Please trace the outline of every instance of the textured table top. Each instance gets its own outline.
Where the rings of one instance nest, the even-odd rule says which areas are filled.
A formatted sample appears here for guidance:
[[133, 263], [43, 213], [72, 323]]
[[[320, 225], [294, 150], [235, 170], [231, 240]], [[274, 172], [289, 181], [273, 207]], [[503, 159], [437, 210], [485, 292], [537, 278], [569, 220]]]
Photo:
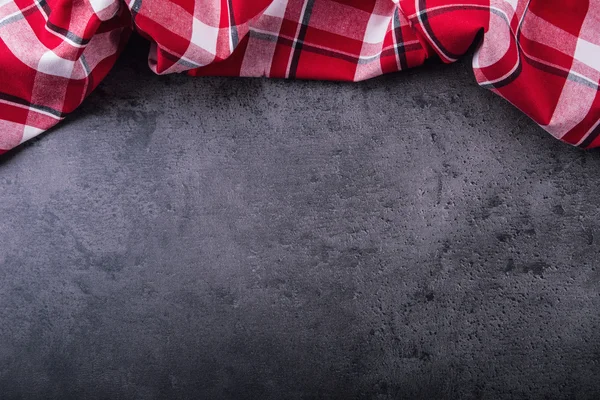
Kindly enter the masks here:
[[77, 112], [52, 131], [0, 159], [0, 391], [3, 399], [356, 399], [541, 399], [596, 399], [600, 397], [600, 285], [599, 152], [584, 152], [556, 141], [509, 104], [476, 85], [467, 61], [452, 65], [433, 65], [356, 84], [253, 79], [157, 77], [147, 70], [142, 50], [125, 58]]

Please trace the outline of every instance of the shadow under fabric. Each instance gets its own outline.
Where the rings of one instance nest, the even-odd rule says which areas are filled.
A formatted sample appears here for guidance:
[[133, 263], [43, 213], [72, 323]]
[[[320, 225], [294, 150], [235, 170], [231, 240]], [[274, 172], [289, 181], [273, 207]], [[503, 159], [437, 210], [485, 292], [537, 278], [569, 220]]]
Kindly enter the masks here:
[[427, 58], [436, 56], [448, 63], [457, 61], [484, 32], [473, 56], [473, 70], [478, 83], [509, 101], [558, 139], [585, 148], [600, 147], [600, 0], [467, 0], [459, 2], [447, 0], [132, 0], [0, 0], [0, 155], [51, 127], [80, 105], [111, 69], [134, 29], [150, 41], [149, 67], [157, 74], [184, 72], [193, 76], [214, 75], [357, 81], [421, 65]]

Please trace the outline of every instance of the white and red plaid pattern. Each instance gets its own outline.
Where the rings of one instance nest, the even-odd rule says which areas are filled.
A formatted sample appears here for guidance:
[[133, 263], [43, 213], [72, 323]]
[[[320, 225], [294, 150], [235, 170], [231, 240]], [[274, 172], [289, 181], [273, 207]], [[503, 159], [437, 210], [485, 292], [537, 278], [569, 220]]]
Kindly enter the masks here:
[[586, 148], [600, 147], [600, 0], [467, 0], [463, 1], [431, 0], [127, 0], [0, 0], [0, 153], [12, 148], [51, 127], [76, 108], [110, 70], [133, 28], [152, 42], [148, 65], [158, 74], [184, 72], [194, 76], [207, 75], [252, 76], [356, 81], [420, 65], [426, 58], [436, 55], [446, 62], [453, 62], [479, 40], [473, 61], [475, 76], [480, 85], [493, 91], [511, 102], [554, 136], [568, 143]]

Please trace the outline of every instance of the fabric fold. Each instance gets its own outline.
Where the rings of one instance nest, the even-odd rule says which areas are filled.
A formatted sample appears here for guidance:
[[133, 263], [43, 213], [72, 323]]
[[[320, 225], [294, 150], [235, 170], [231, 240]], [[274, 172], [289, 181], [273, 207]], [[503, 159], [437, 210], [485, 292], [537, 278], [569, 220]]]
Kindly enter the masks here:
[[571, 144], [587, 148], [600, 146], [600, 91], [600, 1], [577, 1], [495, 0], [489, 1], [469, 0], [458, 3], [445, 0], [409, 0], [400, 2], [403, 11], [413, 26], [427, 41], [444, 62], [453, 62], [465, 53], [479, 33], [483, 33], [482, 39], [474, 54], [473, 63], [474, 74], [478, 83], [509, 101], [555, 137]]
[[135, 26], [144, 36], [151, 40], [151, 48], [149, 56], [149, 66], [156, 74], [164, 74], [182, 72], [220, 62], [230, 57], [248, 33], [252, 21], [260, 16], [271, 4], [271, 0], [236, 1], [230, 0], [167, 1], [161, 0], [133, 0], [129, 5]]
[[127, 40], [131, 31], [129, 12], [120, 2], [100, 0], [88, 1], [74, 0], [43, 0], [39, 1], [0, 1], [0, 153], [10, 149], [52, 127], [81, 104], [84, 98], [97, 86], [110, 70]]
[[357, 81], [421, 65], [428, 57], [436, 56], [446, 63], [454, 62], [474, 46], [473, 69], [477, 83], [509, 101], [558, 139], [585, 148], [600, 147], [600, 3], [596, 1], [523, 0], [252, 0], [30, 0], [0, 0], [0, 153], [11, 149], [54, 125], [75, 109], [110, 71], [133, 29], [150, 41], [149, 67], [157, 74], [184, 73], [194, 76], [213, 75]]

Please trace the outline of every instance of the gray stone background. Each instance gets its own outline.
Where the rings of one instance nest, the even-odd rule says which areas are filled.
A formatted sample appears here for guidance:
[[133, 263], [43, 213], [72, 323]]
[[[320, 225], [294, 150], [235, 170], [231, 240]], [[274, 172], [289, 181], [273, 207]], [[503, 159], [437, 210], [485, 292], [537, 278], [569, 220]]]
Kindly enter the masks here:
[[255, 79], [156, 77], [145, 66], [144, 46], [135, 41], [125, 57], [77, 112], [49, 133], [0, 158], [0, 399], [600, 399], [600, 372], [599, 153], [582, 151], [558, 142], [506, 102], [476, 85], [467, 59], [451, 66], [436, 64], [355, 84]]

